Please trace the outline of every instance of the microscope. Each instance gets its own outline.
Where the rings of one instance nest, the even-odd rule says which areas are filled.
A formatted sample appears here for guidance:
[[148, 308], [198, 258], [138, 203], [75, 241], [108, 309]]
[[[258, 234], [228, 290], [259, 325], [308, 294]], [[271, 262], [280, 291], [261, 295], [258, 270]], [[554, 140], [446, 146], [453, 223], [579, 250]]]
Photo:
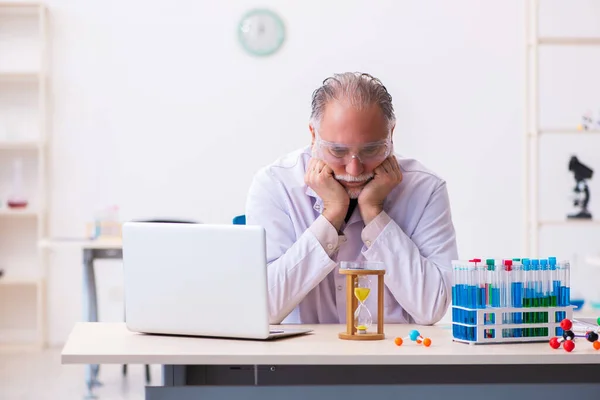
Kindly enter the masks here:
[[589, 188], [586, 182], [587, 179], [591, 179], [593, 175], [593, 170], [580, 162], [576, 156], [572, 156], [569, 162], [569, 171], [573, 172], [576, 183], [576, 185], [573, 190], [575, 194], [574, 199], [574, 206], [578, 207], [578, 211], [567, 216], [570, 219], [592, 219], [592, 215], [587, 208], [589, 202], [590, 196]]

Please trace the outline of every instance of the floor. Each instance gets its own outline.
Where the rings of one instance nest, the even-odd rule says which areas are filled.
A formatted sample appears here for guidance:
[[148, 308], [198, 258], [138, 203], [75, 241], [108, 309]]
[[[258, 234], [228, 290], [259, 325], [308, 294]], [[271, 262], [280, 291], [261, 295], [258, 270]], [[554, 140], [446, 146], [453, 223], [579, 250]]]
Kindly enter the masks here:
[[[72, 399], [81, 400], [86, 397], [87, 391], [84, 380], [85, 376], [84, 366], [60, 365], [60, 348], [51, 348], [40, 351], [12, 352], [0, 351], [0, 400], [46, 400], [55, 399], [68, 400]], [[121, 376], [122, 367], [118, 365], [101, 365], [99, 379], [104, 386], [94, 388], [94, 393], [97, 399], [124, 400], [138, 400], [144, 399], [145, 374], [143, 365], [128, 365], [128, 373], [126, 377]], [[151, 365], [151, 384], [157, 385], [161, 383], [161, 370], [159, 365]]]

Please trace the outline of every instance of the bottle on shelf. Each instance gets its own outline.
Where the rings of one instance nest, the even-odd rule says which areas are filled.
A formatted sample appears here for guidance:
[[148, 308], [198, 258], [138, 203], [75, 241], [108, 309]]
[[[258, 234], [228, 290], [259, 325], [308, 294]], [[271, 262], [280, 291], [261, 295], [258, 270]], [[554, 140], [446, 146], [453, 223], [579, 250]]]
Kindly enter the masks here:
[[14, 160], [13, 167], [13, 179], [11, 191], [9, 195], [7, 201], [8, 208], [22, 209], [27, 207], [28, 201], [24, 193], [23, 186], [22, 159], [18, 158]]

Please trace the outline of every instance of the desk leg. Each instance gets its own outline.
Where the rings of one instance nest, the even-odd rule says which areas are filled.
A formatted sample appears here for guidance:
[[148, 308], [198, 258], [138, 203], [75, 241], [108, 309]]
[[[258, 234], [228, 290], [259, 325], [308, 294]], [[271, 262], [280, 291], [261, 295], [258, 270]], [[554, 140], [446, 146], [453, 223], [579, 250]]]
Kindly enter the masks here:
[[178, 386], [182, 386], [186, 384], [186, 365], [162, 365], [162, 386], [169, 387]]
[[[94, 269], [94, 250], [90, 249], [83, 249], [83, 289], [84, 287], [83, 298], [84, 303], [83, 312], [83, 320], [86, 322], [98, 322], [96, 285]], [[99, 372], [99, 365], [95, 364], [86, 366], [86, 384], [88, 391], [87, 398], [96, 398], [92, 391], [95, 386], [101, 386], [101, 383], [97, 379]]]

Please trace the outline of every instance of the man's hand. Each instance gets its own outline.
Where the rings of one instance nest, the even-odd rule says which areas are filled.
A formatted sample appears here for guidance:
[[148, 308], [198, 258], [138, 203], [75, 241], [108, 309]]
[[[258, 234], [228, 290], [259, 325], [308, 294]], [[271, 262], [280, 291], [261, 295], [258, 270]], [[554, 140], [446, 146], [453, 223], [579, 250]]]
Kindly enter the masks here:
[[391, 155], [382, 162], [374, 171], [374, 177], [362, 190], [358, 198], [358, 204], [363, 221], [367, 226], [383, 209], [383, 204], [385, 199], [389, 194], [402, 180], [402, 174], [395, 156]]
[[322, 215], [339, 231], [348, 209], [349, 203], [349, 197], [347, 192], [343, 186], [334, 178], [333, 170], [321, 160], [311, 157], [305, 175], [305, 183], [315, 191], [323, 201], [323, 208]]

